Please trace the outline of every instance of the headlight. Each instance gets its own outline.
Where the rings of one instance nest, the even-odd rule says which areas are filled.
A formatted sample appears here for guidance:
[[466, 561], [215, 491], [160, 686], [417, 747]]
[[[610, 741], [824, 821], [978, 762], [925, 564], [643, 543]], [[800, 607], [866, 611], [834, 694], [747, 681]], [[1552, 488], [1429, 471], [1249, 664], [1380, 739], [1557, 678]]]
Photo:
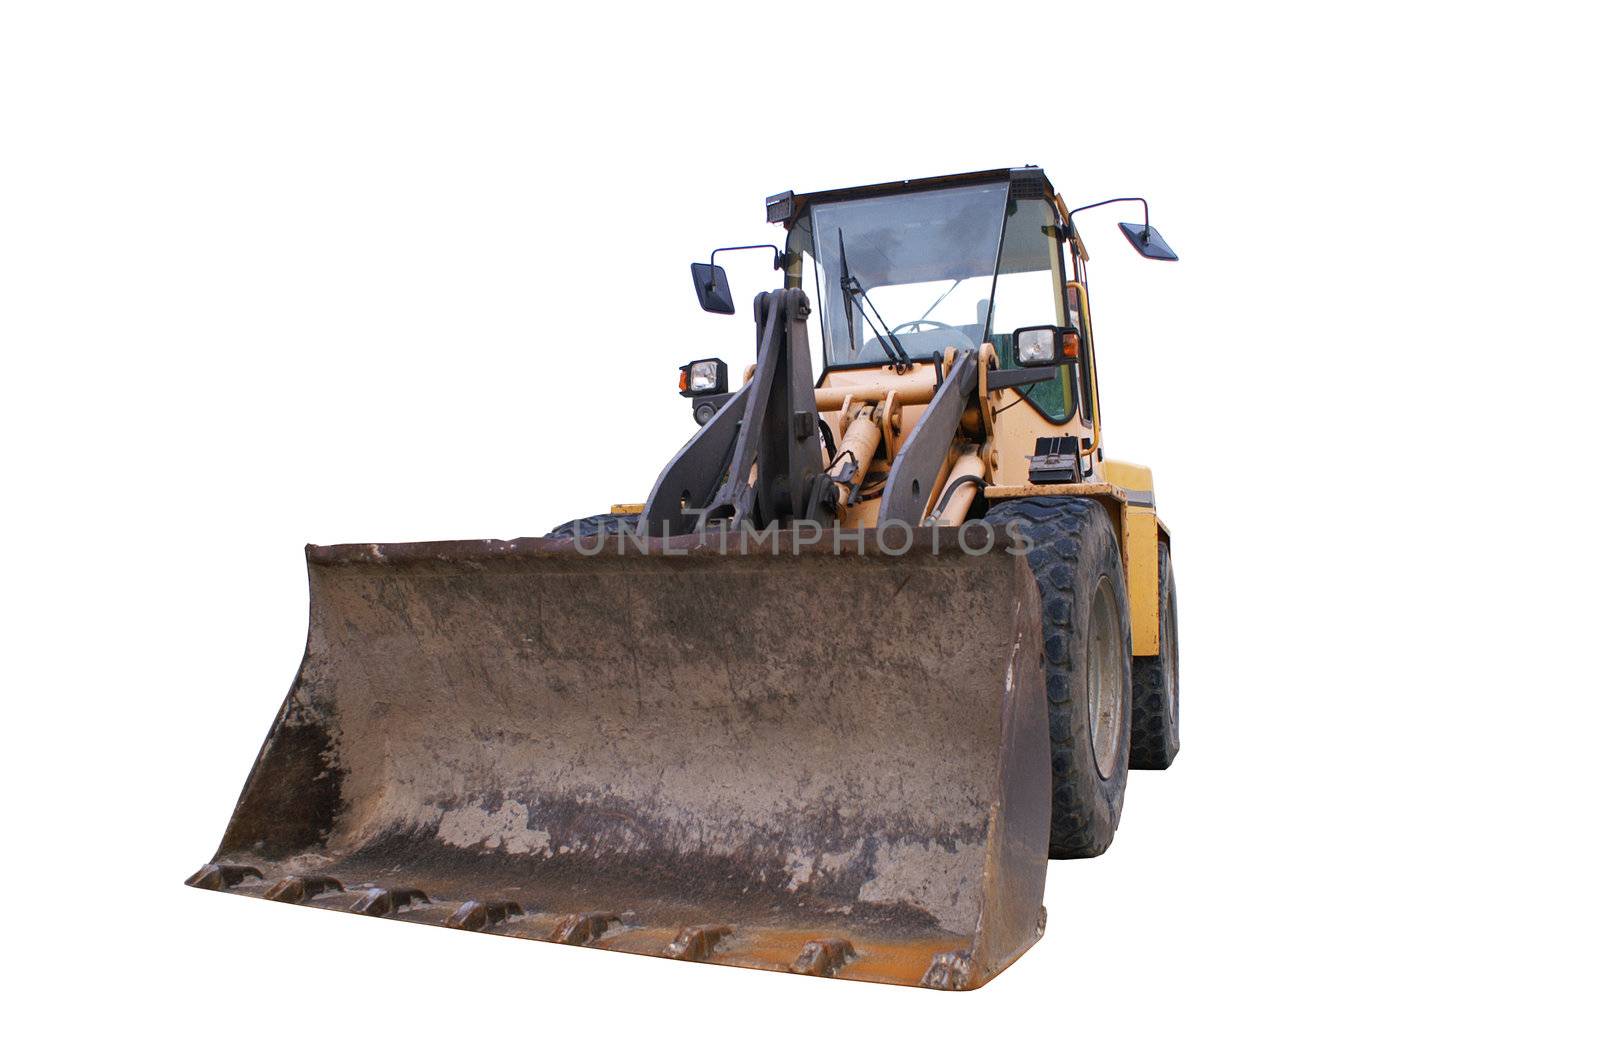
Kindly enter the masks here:
[[720, 362], [701, 361], [691, 364], [689, 386], [690, 390], [697, 393], [709, 391], [717, 388], [719, 374]]
[[681, 394], [685, 396], [698, 396], [719, 394], [727, 392], [727, 366], [723, 360], [715, 358], [695, 361], [681, 367], [679, 385]]
[[1014, 345], [1015, 360], [1019, 365], [1033, 367], [1051, 365], [1058, 361], [1060, 355], [1057, 329], [1050, 327], [1038, 328], [1018, 330], [1015, 334]]

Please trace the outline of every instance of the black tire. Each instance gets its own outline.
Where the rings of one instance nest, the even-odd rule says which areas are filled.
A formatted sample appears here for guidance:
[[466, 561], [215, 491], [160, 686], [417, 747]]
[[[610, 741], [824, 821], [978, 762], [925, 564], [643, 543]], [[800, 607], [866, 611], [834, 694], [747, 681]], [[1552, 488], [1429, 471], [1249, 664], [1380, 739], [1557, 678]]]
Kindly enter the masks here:
[[1163, 542], [1158, 546], [1159, 626], [1159, 654], [1133, 658], [1134, 707], [1132, 717], [1132, 738], [1131, 767], [1137, 769], [1164, 770], [1172, 764], [1179, 750], [1178, 659], [1178, 642], [1175, 587], [1168, 546]]
[[605, 533], [630, 532], [637, 527], [640, 515], [630, 514], [608, 514], [610, 513], [571, 520], [560, 525], [547, 534], [545, 538], [558, 539], [568, 539], [595, 536]]
[[[1027, 537], [1032, 546], [1027, 555], [1041, 595], [1053, 778], [1053, 804], [1049, 857], [1058, 859], [1094, 857], [1111, 845], [1121, 814], [1129, 764], [1132, 694], [1129, 613], [1119, 545], [1113, 524], [1099, 503], [1081, 497], [1034, 498], [1001, 501], [991, 506], [983, 520]], [[1091, 727], [1091, 670], [1099, 677], [1097, 688], [1118, 698], [1116, 718]], [[1094, 650], [1096, 618], [1100, 621], [1101, 649]], [[1098, 734], [1103, 739], [1098, 761], [1092, 737]], [[1103, 696], [1098, 703], [1103, 714], [1107, 704]]]

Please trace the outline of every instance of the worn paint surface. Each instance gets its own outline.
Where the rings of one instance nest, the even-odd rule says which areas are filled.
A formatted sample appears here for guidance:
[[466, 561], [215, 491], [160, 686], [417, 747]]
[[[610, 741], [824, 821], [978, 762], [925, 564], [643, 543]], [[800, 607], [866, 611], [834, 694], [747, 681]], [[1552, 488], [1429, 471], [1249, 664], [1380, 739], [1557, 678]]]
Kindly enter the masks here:
[[[582, 556], [573, 544], [533, 540], [308, 548], [312, 618], [305, 660], [243, 791], [211, 870], [194, 885], [263, 897], [287, 876], [303, 877], [278, 895], [312, 907], [372, 911], [392, 919], [615, 950], [871, 981], [918, 984], [937, 955], [963, 954], [959, 987], [980, 986], [1038, 938], [1049, 815], [1049, 777], [1037, 593], [1025, 561], [1002, 552], [974, 558], [921, 537], [903, 557], [860, 549], [841, 557], [816, 548], [739, 558], [700, 548], [681, 556]], [[316, 893], [302, 887], [312, 875], [332, 882]]]

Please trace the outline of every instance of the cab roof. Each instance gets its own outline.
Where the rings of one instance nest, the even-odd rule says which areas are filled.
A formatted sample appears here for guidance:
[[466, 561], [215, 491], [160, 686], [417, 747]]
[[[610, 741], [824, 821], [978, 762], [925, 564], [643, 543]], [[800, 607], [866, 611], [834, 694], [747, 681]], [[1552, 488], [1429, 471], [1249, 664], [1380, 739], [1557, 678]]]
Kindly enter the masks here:
[[799, 194], [789, 191], [770, 196], [765, 201], [768, 221], [790, 227], [809, 206], [818, 203], [853, 200], [925, 190], [1002, 182], [1009, 182], [1016, 197], [1054, 199], [1055, 194], [1052, 185], [1040, 167], [1030, 165], [1019, 168], [1003, 168], [858, 186]]

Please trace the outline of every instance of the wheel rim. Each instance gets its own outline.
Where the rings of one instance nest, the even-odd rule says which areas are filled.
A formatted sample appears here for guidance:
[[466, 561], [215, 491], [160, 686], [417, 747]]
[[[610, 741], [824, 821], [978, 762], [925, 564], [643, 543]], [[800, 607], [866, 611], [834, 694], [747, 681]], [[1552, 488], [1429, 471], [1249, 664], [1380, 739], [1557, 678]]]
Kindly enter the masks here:
[[1176, 631], [1175, 610], [1172, 596], [1169, 592], [1163, 611], [1161, 638], [1164, 642], [1163, 665], [1163, 684], [1166, 696], [1166, 714], [1169, 731], [1175, 736], [1178, 723], [1178, 655]]
[[1114, 593], [1109, 578], [1102, 577], [1096, 588], [1091, 609], [1088, 656], [1088, 705], [1090, 740], [1097, 770], [1102, 779], [1109, 779], [1113, 773], [1123, 724], [1124, 703], [1121, 626], [1118, 622]]

